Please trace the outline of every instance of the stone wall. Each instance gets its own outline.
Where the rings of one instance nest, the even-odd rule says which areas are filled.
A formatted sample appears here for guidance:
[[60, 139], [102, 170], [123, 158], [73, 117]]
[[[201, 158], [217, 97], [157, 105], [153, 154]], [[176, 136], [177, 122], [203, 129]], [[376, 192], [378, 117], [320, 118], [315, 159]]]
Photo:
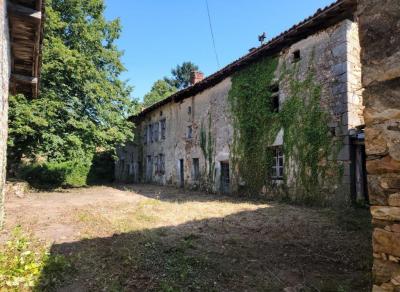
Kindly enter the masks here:
[[[220, 190], [221, 163], [230, 163], [230, 192], [237, 191], [241, 182], [232, 166], [230, 148], [233, 137], [233, 131], [229, 108], [228, 95], [231, 85], [231, 78], [229, 77], [215, 85], [194, 96], [178, 102], [171, 102], [160, 107], [147, 114], [137, 125], [136, 140], [118, 150], [119, 161], [116, 166], [116, 178], [122, 181], [129, 182], [141, 181], [162, 184], [180, 185], [180, 160], [183, 161], [184, 186], [191, 188], [201, 187], [216, 192]], [[326, 199], [328, 205], [348, 205], [350, 200], [350, 147], [349, 130], [363, 124], [361, 88], [360, 49], [357, 23], [349, 20], [345, 20], [323, 31], [308, 37], [294, 44], [279, 55], [280, 64], [285, 63], [289, 66], [293, 64], [293, 52], [300, 50], [301, 58], [296, 63], [299, 67], [300, 78], [307, 73], [310, 63], [314, 64], [317, 82], [322, 85], [322, 104], [331, 117], [330, 128], [343, 139], [343, 148], [338, 157], [344, 168], [343, 182], [338, 185], [334, 195]], [[145, 133], [149, 126], [159, 123], [166, 119], [166, 138], [151, 142], [144, 143]], [[281, 105], [288, 96], [286, 80], [279, 83], [279, 98]], [[166, 169], [161, 173], [156, 171], [156, 164], [160, 154], [164, 155]], [[207, 146], [212, 145], [211, 153], [204, 154], [201, 144], [202, 131]], [[193, 159], [199, 159], [200, 179], [194, 177]], [[279, 134], [273, 146], [282, 145], [282, 133]], [[192, 138], [188, 137], [188, 127], [192, 128]], [[274, 196], [280, 196], [278, 191]], [[292, 193], [296, 196], [295, 188]]]
[[374, 286], [373, 291], [400, 291], [400, 152], [400, 0], [359, 0], [358, 14], [362, 52], [362, 82], [365, 89], [364, 94], [365, 112], [364, 110], [365, 124], [368, 180], [370, 201], [374, 227], [373, 238], [374, 264], [373, 263]]
[[10, 67], [9, 41], [8, 22], [6, 12], [6, 0], [0, 0], [0, 229], [2, 225], [4, 214], [5, 179], [6, 157], [7, 130], [8, 124], [7, 125], [8, 117], [8, 87]]
[[[321, 105], [330, 115], [329, 126], [343, 144], [337, 158], [343, 170], [342, 184], [335, 186], [336, 190], [332, 193], [326, 192], [323, 199], [328, 205], [349, 205], [351, 197], [351, 159], [350, 154], [352, 145], [349, 136], [350, 130], [363, 125], [363, 112], [361, 84], [360, 44], [358, 36], [358, 23], [348, 20], [344, 20], [336, 25], [296, 43], [280, 55], [280, 68], [284, 62], [286, 68], [290, 68], [292, 64], [292, 56], [294, 51], [300, 51], [301, 59], [297, 64], [299, 69], [296, 77], [302, 79], [308, 74], [311, 64], [316, 72], [315, 81], [322, 86]], [[284, 79], [280, 85], [280, 103], [282, 104], [290, 93], [288, 82]], [[298, 191], [289, 185], [290, 196], [294, 198], [298, 195]]]

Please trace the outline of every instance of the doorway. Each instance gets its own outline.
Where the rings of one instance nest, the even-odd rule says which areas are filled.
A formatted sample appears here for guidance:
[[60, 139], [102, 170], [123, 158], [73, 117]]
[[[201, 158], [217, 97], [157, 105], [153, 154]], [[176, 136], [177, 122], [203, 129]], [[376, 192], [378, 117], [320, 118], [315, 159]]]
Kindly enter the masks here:
[[225, 194], [229, 193], [230, 189], [230, 179], [229, 162], [220, 162], [221, 169], [220, 182], [220, 191], [224, 194]]
[[179, 185], [182, 189], [184, 186], [184, 161], [185, 160], [181, 159], [179, 161], [179, 166], [180, 180]]
[[153, 163], [152, 156], [147, 156], [146, 167], [146, 182], [148, 182], [148, 183], [152, 181], [153, 165]]
[[351, 184], [353, 201], [359, 204], [369, 203], [367, 182], [366, 159], [365, 145], [364, 138], [364, 131], [358, 133], [352, 137], [351, 152], [351, 170], [352, 182]]

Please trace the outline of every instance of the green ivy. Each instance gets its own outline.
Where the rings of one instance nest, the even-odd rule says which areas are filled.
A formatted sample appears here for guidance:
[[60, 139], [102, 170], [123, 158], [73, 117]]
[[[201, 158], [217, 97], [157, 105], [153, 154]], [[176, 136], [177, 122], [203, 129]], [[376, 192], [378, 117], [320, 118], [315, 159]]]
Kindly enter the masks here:
[[[339, 140], [333, 137], [328, 126], [329, 116], [327, 112], [321, 105], [321, 87], [315, 80], [315, 73], [312, 65], [313, 59], [311, 55], [309, 69], [305, 77], [300, 77], [298, 64], [293, 64], [290, 68], [282, 67], [280, 79], [276, 78], [278, 59], [268, 57], [250, 65], [232, 76], [232, 87], [229, 93], [229, 100], [231, 108], [234, 130], [234, 141], [232, 149], [232, 160], [241, 177], [246, 183], [245, 191], [249, 194], [259, 194], [265, 185], [270, 193], [278, 191], [270, 176], [270, 172], [272, 161], [272, 152], [268, 145], [273, 145], [279, 131], [283, 129], [284, 134], [283, 143], [283, 149], [285, 157], [285, 173], [284, 182], [279, 187], [279, 191], [284, 194], [295, 193], [295, 199], [305, 202], [321, 202], [326, 193], [332, 191], [341, 177], [342, 171], [340, 166], [335, 159], [340, 148]], [[271, 87], [278, 82], [285, 86], [289, 95], [280, 107], [279, 113], [274, 110], [272, 96]]]
[[[208, 131], [204, 128], [204, 124], [202, 121], [200, 132], [200, 149], [201, 147], [206, 163], [207, 161], [208, 167], [207, 182], [203, 182], [203, 187], [210, 190], [212, 189], [211, 185], [214, 181], [214, 173], [215, 163], [214, 159], [215, 151], [215, 140], [212, 135], [211, 130], [211, 122], [212, 124], [210, 112], [208, 115]], [[206, 173], [207, 171], [207, 165], [206, 167]]]
[[272, 98], [272, 93], [270, 88], [273, 83], [278, 62], [276, 58], [266, 58], [245, 68], [233, 75], [232, 80], [232, 86], [228, 97], [231, 107], [233, 122], [234, 133], [232, 149], [232, 160], [246, 184], [246, 191], [250, 194], [259, 193], [263, 185], [265, 185], [271, 163], [271, 156], [267, 145], [271, 145], [279, 130], [279, 114], [273, 111], [271, 106]]

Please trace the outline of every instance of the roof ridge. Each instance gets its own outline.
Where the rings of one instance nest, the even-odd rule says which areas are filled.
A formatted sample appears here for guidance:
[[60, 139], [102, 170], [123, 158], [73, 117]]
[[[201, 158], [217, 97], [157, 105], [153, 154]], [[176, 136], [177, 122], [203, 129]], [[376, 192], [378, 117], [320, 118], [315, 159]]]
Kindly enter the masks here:
[[[315, 13], [294, 25], [271, 39], [266, 43], [233, 61], [219, 70], [206, 77], [201, 81], [186, 88], [180, 90], [156, 103], [150, 106], [145, 108], [137, 114], [130, 118], [133, 118], [141, 116], [177, 98], [193, 91], [193, 95], [204, 90], [213, 85], [214, 78], [218, 78], [219, 75], [230, 75], [230, 71], [236, 68], [247, 64], [247, 62], [251, 62], [253, 58], [258, 58], [261, 54], [269, 49], [273, 49], [273, 46], [279, 44], [279, 41], [284, 41], [284, 38], [290, 34], [295, 32], [308, 24], [312, 27], [312, 21], [322, 17], [327, 13], [337, 9], [346, 15], [346, 12], [353, 14], [354, 8], [357, 4], [357, 0], [338, 0], [323, 8], [319, 8]], [[345, 6], [343, 12], [339, 9], [341, 5], [347, 5], [353, 9], [349, 11], [346, 10], [347, 6]], [[210, 86], [206, 85], [211, 82]]]

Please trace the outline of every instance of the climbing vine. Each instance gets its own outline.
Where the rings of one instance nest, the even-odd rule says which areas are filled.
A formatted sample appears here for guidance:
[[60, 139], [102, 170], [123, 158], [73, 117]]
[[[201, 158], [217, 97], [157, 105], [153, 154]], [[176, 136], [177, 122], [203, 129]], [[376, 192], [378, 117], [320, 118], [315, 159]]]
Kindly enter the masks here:
[[200, 135], [200, 147], [202, 150], [205, 159], [208, 165], [208, 169], [206, 164], [207, 180], [207, 181], [209, 185], [205, 188], [211, 189], [211, 184], [214, 180], [214, 173], [213, 171], [215, 167], [214, 155], [215, 149], [214, 148], [215, 141], [212, 135], [211, 130], [211, 116], [212, 115], [208, 114], [208, 134], [205, 128], [203, 123], [201, 124]]
[[[258, 194], [265, 185], [268, 191], [276, 191], [276, 187], [269, 171], [272, 165], [273, 153], [269, 146], [273, 144], [279, 131], [283, 129], [283, 150], [285, 158], [285, 168], [284, 181], [278, 188], [285, 193], [295, 193], [295, 199], [305, 202], [320, 202], [325, 193], [334, 188], [342, 174], [341, 168], [335, 159], [340, 148], [339, 140], [332, 135], [328, 127], [329, 117], [327, 112], [321, 105], [321, 87], [316, 80], [312, 55], [308, 70], [304, 76], [300, 77], [298, 64], [293, 64], [290, 69], [283, 66], [279, 79], [275, 77], [278, 63], [276, 58], [266, 58], [236, 73], [232, 79], [232, 87], [229, 93], [229, 97], [234, 127], [234, 139], [232, 155], [232, 160], [239, 172], [240, 176], [244, 181], [249, 194]], [[284, 85], [287, 96], [277, 112], [273, 106], [273, 94], [270, 89], [278, 82]]]
[[234, 165], [238, 170], [242, 179], [246, 182], [246, 190], [250, 193], [258, 193], [266, 181], [270, 167], [272, 158], [266, 145], [271, 145], [275, 136], [279, 132], [278, 113], [273, 111], [271, 106], [272, 98], [271, 86], [273, 82], [278, 62], [276, 58], [266, 58], [243, 69], [232, 76], [232, 86], [228, 97], [231, 109], [234, 133], [233, 132], [232, 159]]

